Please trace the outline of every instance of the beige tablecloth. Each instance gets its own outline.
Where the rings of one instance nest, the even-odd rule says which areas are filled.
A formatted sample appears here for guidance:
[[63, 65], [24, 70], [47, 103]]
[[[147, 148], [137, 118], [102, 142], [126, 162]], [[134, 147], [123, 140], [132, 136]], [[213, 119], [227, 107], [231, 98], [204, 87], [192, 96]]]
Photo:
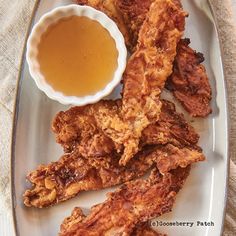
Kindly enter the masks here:
[[[12, 121], [17, 79], [23, 46], [32, 11], [35, 5], [35, 0], [16, 0], [8, 1], [0, 0], [0, 236], [9, 236], [14, 235], [12, 228], [13, 226], [11, 216], [10, 189], [10, 149], [11, 139]], [[223, 45], [225, 70], [228, 90], [228, 99], [231, 123], [230, 136], [230, 156], [231, 156], [228, 201], [227, 214], [226, 214], [224, 235], [231, 236], [236, 235], [236, 146], [236, 30], [232, 15], [232, 3], [236, 6], [236, 0], [211, 0], [212, 5], [217, 13], [217, 21], [220, 31], [220, 39]]]

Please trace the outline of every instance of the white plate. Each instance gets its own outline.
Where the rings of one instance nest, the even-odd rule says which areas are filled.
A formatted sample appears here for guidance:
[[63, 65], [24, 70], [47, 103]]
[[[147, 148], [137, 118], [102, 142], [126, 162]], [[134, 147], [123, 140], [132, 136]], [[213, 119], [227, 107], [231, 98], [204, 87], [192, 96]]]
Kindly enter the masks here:
[[[161, 227], [160, 230], [172, 236], [219, 236], [222, 230], [226, 196], [228, 169], [228, 130], [225, 86], [219, 42], [213, 17], [208, 4], [207, 0], [182, 0], [184, 7], [191, 15], [187, 19], [186, 36], [191, 38], [191, 46], [205, 55], [205, 64], [213, 90], [213, 97], [212, 104], [213, 112], [207, 119], [192, 119], [186, 114], [187, 119], [194, 120], [193, 125], [201, 136], [200, 145], [204, 151], [208, 161], [194, 165], [190, 175], [182, 191], [179, 193], [172, 212], [161, 217], [158, 221], [169, 222], [195, 222], [192, 228], [183, 226], [173, 227]], [[50, 129], [52, 119], [58, 111], [67, 109], [68, 107], [48, 99], [36, 86], [30, 77], [24, 57], [21, 71], [16, 104], [12, 149], [12, 179], [13, 215], [15, 224], [16, 234], [22, 236], [32, 235], [37, 236], [48, 236], [57, 235], [62, 220], [69, 215], [75, 206], [81, 206], [87, 213], [92, 205], [102, 202], [105, 198], [105, 193], [115, 188], [98, 191], [92, 191], [80, 194], [76, 198], [47, 209], [26, 208], [23, 204], [22, 195], [28, 185], [25, 180], [26, 174], [42, 163], [47, 163], [58, 160], [62, 152], [62, 148], [55, 142], [54, 137]], [[44, 13], [59, 5], [66, 5], [72, 1], [42, 0], [36, 12], [35, 21]], [[214, 226], [197, 226], [197, 221], [213, 222]], [[119, 87], [111, 96], [117, 97]], [[179, 111], [183, 110], [178, 106]]]

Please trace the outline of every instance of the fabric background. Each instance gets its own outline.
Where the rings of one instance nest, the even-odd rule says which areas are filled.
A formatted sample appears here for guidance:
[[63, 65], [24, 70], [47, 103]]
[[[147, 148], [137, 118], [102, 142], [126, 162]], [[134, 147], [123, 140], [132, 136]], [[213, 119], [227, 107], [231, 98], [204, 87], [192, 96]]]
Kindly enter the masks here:
[[[5, 236], [9, 236], [14, 235], [11, 214], [10, 189], [10, 151], [13, 113], [17, 81], [19, 70], [21, 56], [26, 35], [32, 12], [36, 2], [35, 0], [14, 0], [10, 1], [0, 0], [0, 235]], [[227, 212], [225, 222], [224, 236], [232, 236], [236, 235], [236, 29], [235, 25], [236, 21], [236, 0], [210, 0], [212, 5], [216, 12], [218, 25], [220, 30], [220, 40], [222, 44], [224, 54], [223, 59], [224, 61], [228, 92], [228, 100], [231, 126], [230, 129], [230, 158], [231, 156]]]

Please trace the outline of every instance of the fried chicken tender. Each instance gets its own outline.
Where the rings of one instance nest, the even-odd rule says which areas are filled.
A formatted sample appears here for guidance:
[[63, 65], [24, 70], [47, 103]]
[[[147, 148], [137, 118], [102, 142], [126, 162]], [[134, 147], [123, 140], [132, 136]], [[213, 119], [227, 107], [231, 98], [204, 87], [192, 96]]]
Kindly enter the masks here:
[[180, 102], [183, 106], [192, 116], [197, 117], [204, 117], [208, 115], [212, 111], [210, 106], [210, 102], [212, 97], [212, 93], [208, 78], [206, 72], [205, 68], [203, 64], [201, 64], [204, 60], [203, 54], [198, 53], [189, 47], [190, 41], [189, 39], [182, 39], [179, 43], [177, 49], [178, 53], [175, 59], [173, 72], [167, 81], [166, 88], [173, 92], [174, 95]]
[[158, 121], [161, 109], [160, 94], [167, 78], [172, 72], [172, 64], [175, 57], [177, 44], [181, 37], [184, 30], [186, 13], [182, 9], [181, 5], [176, 5], [174, 1], [170, 0], [156, 0], [151, 5], [144, 22], [139, 32], [138, 42], [136, 50], [130, 58], [123, 76], [123, 91], [121, 112], [123, 119], [131, 131], [127, 138], [122, 135], [122, 142], [124, 145], [124, 151], [119, 164], [125, 165], [138, 150], [139, 141], [143, 130], [150, 124], [155, 123]]
[[156, 0], [150, 7], [149, 11], [139, 33], [138, 43], [136, 50], [130, 58], [127, 65], [123, 78], [124, 85], [123, 90], [122, 104], [116, 112], [110, 110], [104, 107], [104, 113], [98, 113], [100, 122], [99, 126], [104, 133], [113, 141], [118, 150], [123, 149], [120, 161], [120, 165], [126, 165], [129, 160], [137, 153], [140, 139], [143, 129], [147, 127], [150, 123], [155, 123], [159, 118], [161, 107], [161, 103], [159, 98], [161, 90], [164, 86], [165, 81], [172, 71], [172, 65], [176, 52], [176, 47], [178, 42], [183, 34], [185, 13], [180, 5], [176, 4], [174, 0]]
[[150, 125], [144, 129], [142, 134], [141, 141], [142, 146], [147, 144], [151, 145], [152, 144], [165, 144], [170, 143], [174, 145], [179, 147], [190, 146], [195, 146], [199, 140], [199, 136], [191, 125], [186, 121], [182, 113], [177, 113], [174, 103], [166, 100], [161, 100], [162, 106], [160, 117], [157, 123]]
[[[83, 213], [81, 209], [79, 207], [75, 207], [70, 216], [65, 219], [61, 225], [60, 230], [61, 233], [67, 232], [70, 228], [79, 223], [83, 223], [82, 222], [86, 217]], [[130, 235], [131, 236], [167, 236], [167, 235], [159, 233], [153, 230], [148, 223], [143, 223], [141, 224], [136, 226], [134, 230]]]
[[[106, 113], [104, 107], [115, 115], [120, 108], [121, 104], [120, 100], [113, 101], [111, 100], [105, 100], [94, 104], [81, 107], [73, 107], [66, 111], [62, 111], [57, 114], [52, 124], [52, 128], [56, 136], [57, 142], [61, 144], [66, 152], [70, 152], [77, 148], [81, 155], [85, 157], [93, 156], [94, 157], [102, 156], [113, 153], [114, 151], [119, 153], [123, 150], [116, 146], [115, 143], [103, 132], [101, 126], [100, 128], [101, 121], [99, 117], [104, 116], [104, 120], [106, 117]], [[158, 122], [150, 125], [143, 130], [140, 143], [140, 149], [146, 145], [167, 144], [169, 143], [179, 147], [196, 145], [199, 139], [199, 135], [195, 131], [193, 127], [186, 122], [183, 115], [176, 112], [175, 106], [173, 103], [166, 100], [161, 100], [162, 104], [161, 113]]]
[[63, 155], [60, 160], [47, 165], [41, 165], [35, 170], [28, 174], [27, 178], [33, 185], [32, 189], [26, 191], [23, 196], [25, 206], [32, 206], [42, 208], [67, 200], [75, 196], [81, 191], [102, 189], [113, 186], [143, 175], [153, 164], [152, 156], [148, 157], [150, 150], [146, 149], [146, 150], [137, 154], [129, 164], [125, 167], [118, 165], [120, 156], [114, 153], [109, 156], [83, 158], [77, 150], [69, 154]]
[[123, 20], [125, 24], [131, 33], [132, 37], [132, 41], [127, 43], [130, 45], [131, 44], [132, 46], [131, 51], [133, 51], [134, 50], [138, 40], [138, 34], [141, 27], [144, 21], [149, 10], [150, 6], [153, 1], [154, 0], [144, 0], [146, 1], [140, 0], [113, 0], [115, 3], [116, 8], [117, 8], [119, 13], [123, 16]]
[[101, 189], [117, 185], [144, 175], [152, 166], [156, 166], [160, 172], [164, 174], [169, 171], [178, 167], [184, 167], [195, 162], [203, 161], [205, 158], [201, 151], [193, 148], [178, 148], [170, 144], [163, 146], [151, 146], [145, 148], [137, 154], [135, 156], [125, 167], [119, 165], [119, 160], [120, 156], [114, 153], [109, 156], [99, 157], [91, 157], [85, 158], [81, 156], [77, 150], [76, 150], [70, 154], [63, 155], [61, 159], [48, 165], [41, 165], [27, 176], [28, 179], [33, 185], [31, 189], [26, 190], [23, 196], [25, 205], [29, 207], [32, 206], [40, 208], [50, 206], [74, 197], [82, 191], [95, 190]]
[[[210, 103], [212, 94], [211, 89], [204, 65], [201, 64], [204, 60], [203, 54], [197, 53], [189, 47], [190, 39], [182, 39], [179, 43], [174, 65], [174, 71], [167, 81], [166, 86], [167, 89], [173, 92], [174, 96], [178, 99], [185, 109], [194, 117], [204, 117], [211, 113]], [[148, 11], [153, 0], [148, 0], [144, 1], [140, 0], [113, 0], [116, 10], [110, 17], [119, 25], [121, 24], [115, 19], [117, 14], [119, 15], [123, 25], [125, 24], [131, 34], [130, 38], [126, 38], [126, 43], [132, 52], [137, 44], [138, 33], [146, 17]], [[106, 13], [106, 9], [96, 8]], [[175, 4], [178, 4], [177, 0]]]
[[[189, 39], [183, 39], [178, 43], [177, 52], [174, 64], [174, 69], [172, 74], [167, 81], [166, 88], [173, 92], [174, 96], [178, 99], [183, 106], [192, 116], [199, 117], [204, 117], [211, 113], [210, 100], [211, 102], [211, 89], [204, 65], [200, 63], [204, 61], [203, 53], [198, 53], [189, 47], [190, 41]], [[134, 40], [134, 46], [137, 41], [137, 36], [140, 28], [145, 18], [150, 5], [153, 0], [142, 1], [140, 0], [117, 0], [116, 3], [117, 8], [122, 15], [126, 24], [132, 33]]]
[[120, 100], [113, 101], [111, 100], [102, 100], [96, 103], [80, 107], [73, 107], [66, 111], [62, 111], [57, 114], [54, 119], [52, 123], [52, 129], [56, 136], [56, 141], [62, 145], [65, 152], [70, 152], [78, 147], [81, 155], [90, 156], [102, 156], [111, 153], [115, 148], [117, 152], [120, 152], [121, 147], [117, 145], [114, 141], [107, 136], [103, 130], [101, 125], [101, 121], [100, 117], [104, 116], [105, 118], [108, 114], [112, 114], [116, 115], [119, 112], [121, 104]]
[[155, 170], [154, 169], [148, 179], [144, 180], [141, 179], [128, 182], [121, 186], [121, 188], [114, 192], [109, 194], [108, 199], [104, 202], [93, 207], [89, 215], [81, 221], [71, 225], [68, 229], [63, 228], [62, 232], [58, 235], [62, 236], [97, 235], [117, 235], [115, 234], [131, 235], [137, 225], [168, 212], [172, 210], [176, 195], [182, 187], [188, 175], [189, 175], [190, 167], [183, 169], [179, 168], [162, 176], [162, 175]]

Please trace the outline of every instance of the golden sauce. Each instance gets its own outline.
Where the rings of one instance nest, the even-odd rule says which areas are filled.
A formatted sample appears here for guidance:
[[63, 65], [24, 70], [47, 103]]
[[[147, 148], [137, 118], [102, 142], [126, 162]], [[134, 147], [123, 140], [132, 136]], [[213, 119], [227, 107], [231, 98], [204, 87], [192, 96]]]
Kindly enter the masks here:
[[114, 40], [110, 35], [108, 31], [97, 22], [86, 17], [74, 16], [62, 19], [48, 28], [41, 38], [38, 49], [38, 59], [40, 67], [40, 70], [47, 82], [57, 91], [61, 91], [63, 94], [71, 96], [81, 96], [94, 94], [105, 87], [107, 83], [111, 81], [117, 66], [117, 60], [118, 54]]

